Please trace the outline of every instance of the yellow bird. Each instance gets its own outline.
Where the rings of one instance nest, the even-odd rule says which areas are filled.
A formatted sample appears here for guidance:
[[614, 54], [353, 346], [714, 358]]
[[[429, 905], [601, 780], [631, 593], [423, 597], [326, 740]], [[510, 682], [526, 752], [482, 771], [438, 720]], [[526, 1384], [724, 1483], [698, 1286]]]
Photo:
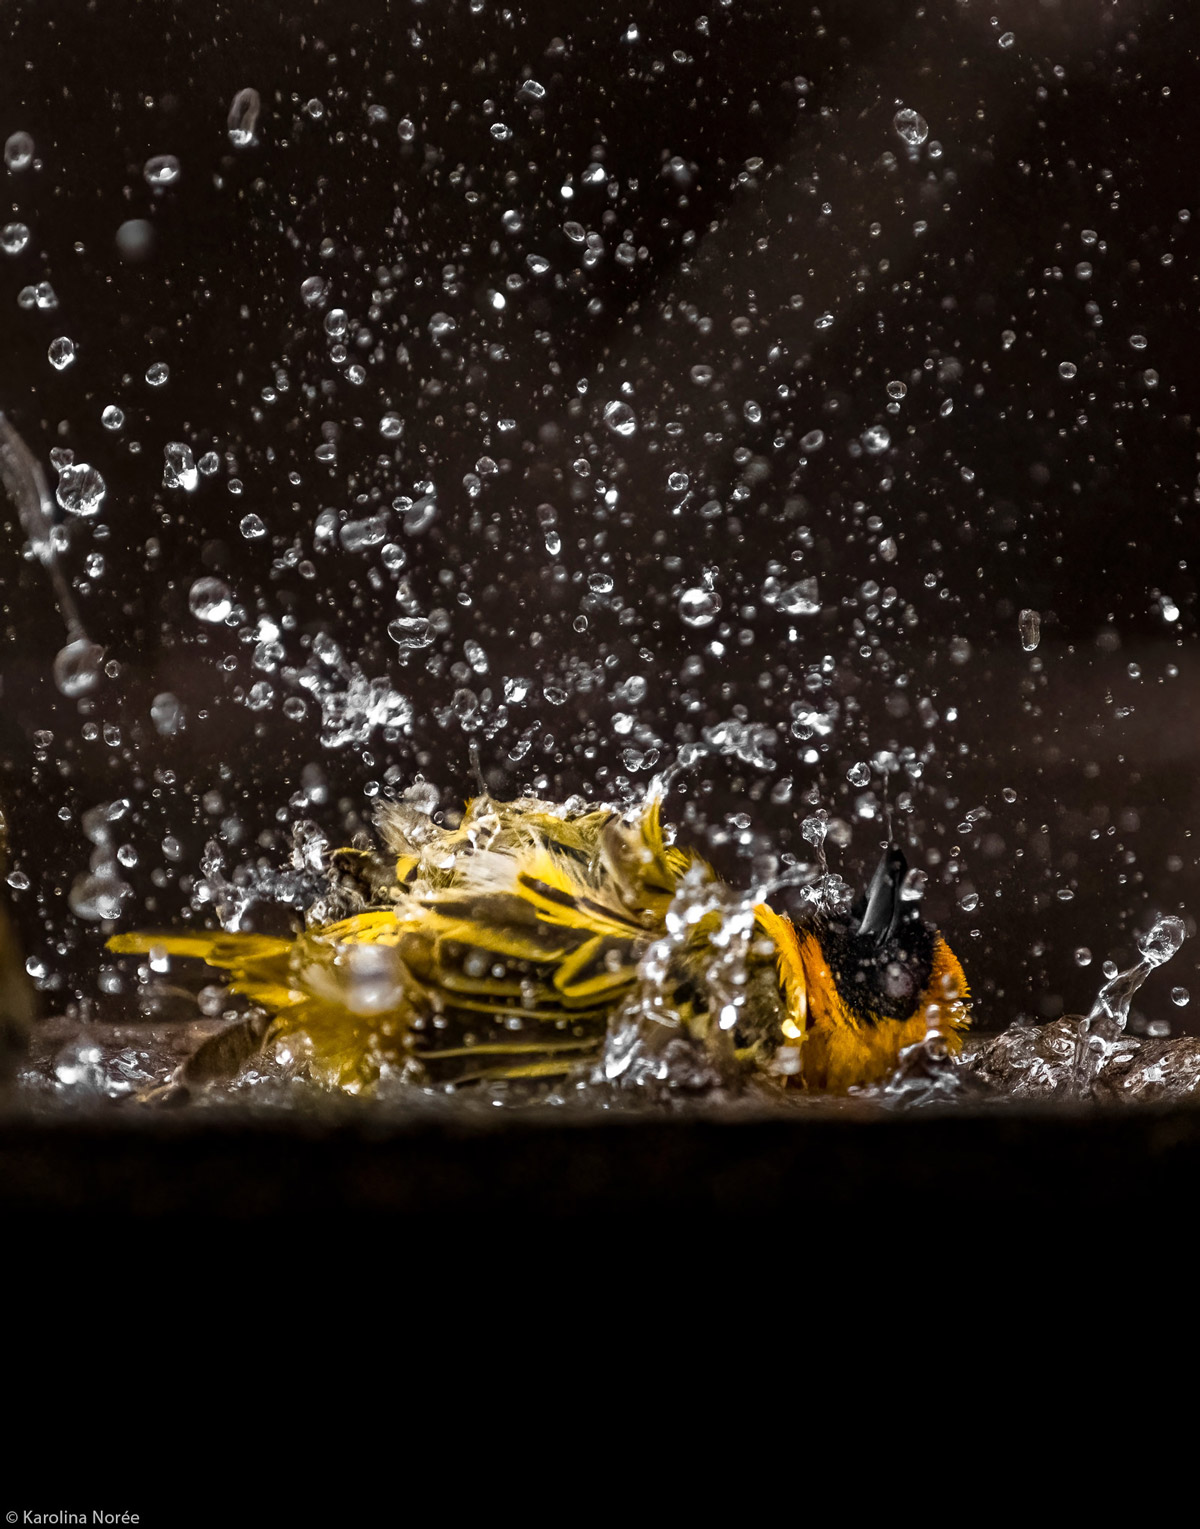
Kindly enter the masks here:
[[309, 914], [310, 927], [290, 940], [249, 933], [117, 934], [108, 943], [117, 954], [198, 957], [227, 974], [228, 986], [255, 1006], [246, 1020], [203, 1045], [181, 1072], [184, 1084], [233, 1075], [255, 1051], [282, 1040], [326, 1083], [357, 1093], [390, 1072], [433, 1083], [560, 1076], [597, 1062], [618, 1032], [682, 1038], [719, 1069], [741, 1069], [810, 1091], [838, 1093], [888, 1077], [902, 1049], [936, 1031], [955, 1052], [970, 1020], [967, 981], [943, 938], [903, 896], [905, 856], [889, 847], [863, 897], [841, 914], [814, 913], [800, 924], [762, 904], [747, 908], [695, 853], [672, 844], [661, 820], [661, 793], [628, 812], [575, 800], [561, 806], [530, 798], [501, 804], [485, 794], [470, 802], [459, 825], [448, 829], [406, 801], [384, 805], [376, 821], [385, 850], [340, 849], [332, 856], [330, 898]]

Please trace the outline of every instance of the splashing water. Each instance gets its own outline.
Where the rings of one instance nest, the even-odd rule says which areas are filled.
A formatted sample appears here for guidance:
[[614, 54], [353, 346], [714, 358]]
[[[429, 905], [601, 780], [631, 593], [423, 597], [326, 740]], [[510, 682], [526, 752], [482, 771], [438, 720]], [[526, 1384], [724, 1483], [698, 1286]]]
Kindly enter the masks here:
[[[17, 510], [20, 523], [34, 553], [49, 578], [56, 605], [67, 630], [68, 641], [55, 657], [53, 671], [56, 685], [68, 698], [84, 695], [98, 687], [104, 650], [88, 638], [72, 590], [59, 562], [54, 539], [52, 502], [42, 468], [4, 414], [0, 411], [0, 482]], [[89, 481], [89, 505], [103, 495], [103, 482], [94, 474], [99, 486]], [[81, 467], [80, 471], [93, 474], [95, 470]]]
[[1079, 1021], [1073, 1070], [1075, 1092], [1082, 1097], [1090, 1096], [1098, 1073], [1114, 1055], [1127, 1025], [1132, 997], [1152, 971], [1169, 960], [1179, 949], [1186, 935], [1183, 920], [1169, 915], [1156, 920], [1149, 933], [1138, 942], [1143, 960], [1112, 978], [1102, 987], [1090, 1012]]

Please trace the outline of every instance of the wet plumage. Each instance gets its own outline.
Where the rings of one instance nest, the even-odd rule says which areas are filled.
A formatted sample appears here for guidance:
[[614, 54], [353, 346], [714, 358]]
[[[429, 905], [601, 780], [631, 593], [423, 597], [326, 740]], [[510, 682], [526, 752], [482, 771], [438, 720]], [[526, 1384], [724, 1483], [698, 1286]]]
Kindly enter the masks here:
[[530, 798], [502, 804], [484, 795], [469, 803], [460, 825], [448, 829], [405, 801], [386, 805], [378, 817], [383, 850], [347, 849], [332, 856], [330, 899], [292, 940], [248, 933], [120, 934], [109, 943], [117, 953], [199, 957], [226, 974], [227, 984], [255, 1007], [238, 1031], [205, 1044], [189, 1069], [191, 1082], [231, 1073], [260, 1046], [285, 1041], [324, 1082], [358, 1091], [389, 1070], [433, 1082], [552, 1077], [595, 1063], [616, 1026], [641, 1024], [680, 1036], [721, 1070], [743, 1070], [812, 1090], [838, 1092], [888, 1076], [902, 1047], [937, 1029], [956, 1050], [969, 1019], [966, 980], [944, 941], [902, 897], [903, 855], [890, 849], [864, 898], [840, 915], [813, 914], [796, 923], [765, 905], [737, 910], [737, 900], [696, 853], [668, 842], [658, 794], [628, 812], [576, 801], [561, 807]]

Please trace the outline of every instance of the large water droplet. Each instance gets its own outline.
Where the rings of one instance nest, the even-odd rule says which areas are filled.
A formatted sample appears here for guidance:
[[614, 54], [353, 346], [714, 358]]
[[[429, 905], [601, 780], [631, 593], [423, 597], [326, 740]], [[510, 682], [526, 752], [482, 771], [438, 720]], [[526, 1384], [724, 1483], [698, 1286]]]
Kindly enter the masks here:
[[143, 169], [143, 175], [148, 185], [156, 188], [168, 186], [176, 182], [180, 175], [180, 162], [174, 155], [159, 155], [146, 160]]
[[904, 142], [912, 147], [917, 147], [925, 142], [929, 134], [928, 122], [912, 108], [903, 108], [896, 113], [893, 119], [893, 127]]
[[70, 642], [59, 651], [53, 663], [53, 674], [56, 686], [63, 695], [72, 698], [88, 694], [98, 686], [104, 654], [103, 648], [86, 638], [81, 637]]
[[184, 708], [176, 696], [170, 692], [164, 692], [155, 696], [150, 707], [151, 718], [158, 733], [163, 736], [171, 736], [178, 732], [184, 724]]
[[198, 474], [192, 452], [185, 443], [173, 442], [167, 444], [164, 450], [164, 459], [163, 486], [170, 488], [181, 488], [189, 492], [194, 491], [198, 484]]
[[416, 535], [425, 531], [435, 521], [437, 514], [437, 502], [435, 493], [427, 493], [415, 501], [405, 512], [402, 523], [404, 532], [409, 535]]
[[261, 100], [258, 91], [248, 86], [238, 91], [231, 104], [228, 115], [227, 124], [228, 136], [235, 147], [246, 147], [253, 143], [258, 118], [261, 106]]
[[65, 465], [61, 471], [56, 491], [57, 502], [67, 512], [88, 518], [98, 513], [106, 493], [106, 485], [102, 476], [95, 468], [85, 463]]
[[777, 598], [778, 608], [789, 615], [816, 615], [821, 609], [818, 588], [818, 583], [816, 577], [808, 577], [800, 580], [783, 590]]
[[604, 421], [613, 432], [620, 436], [627, 438], [635, 432], [637, 425], [636, 415], [628, 404], [619, 400], [615, 400], [606, 404], [603, 413]]
[[4, 225], [0, 230], [0, 247], [6, 254], [13, 256], [21, 253], [28, 244], [30, 237], [30, 228], [25, 224], [18, 221]]
[[196, 580], [192, 585], [189, 594], [189, 607], [193, 615], [206, 623], [219, 623], [225, 621], [232, 611], [233, 601], [232, 593], [227, 585], [216, 577], [206, 576]]
[[1186, 927], [1180, 918], [1173, 916], [1158, 918], [1147, 934], [1138, 940], [1139, 950], [1149, 965], [1156, 967], [1166, 962], [1178, 951], [1186, 935]]
[[1025, 651], [1030, 652], [1035, 651], [1039, 644], [1041, 632], [1040, 623], [1040, 613], [1032, 609], [1021, 609], [1019, 616], [1019, 629], [1022, 646]]
[[427, 618], [413, 617], [394, 620], [388, 627], [388, 634], [397, 644], [402, 652], [427, 648], [433, 641], [432, 623]]
[[115, 920], [120, 917], [123, 901], [132, 896], [132, 889], [112, 871], [107, 870], [81, 875], [75, 879], [68, 897], [69, 906], [76, 916], [89, 921]]
[[847, 771], [847, 779], [857, 787], [864, 787], [868, 785], [870, 780], [870, 771], [868, 765], [864, 762], [857, 762]]
[[16, 131], [9, 136], [5, 143], [4, 150], [5, 163], [9, 171], [19, 172], [28, 168], [32, 161], [35, 150], [34, 140], [26, 131]]
[[63, 336], [55, 339], [49, 345], [47, 354], [52, 366], [57, 370], [63, 370], [74, 362], [76, 355], [74, 342], [68, 337]]
[[721, 598], [716, 592], [702, 588], [690, 588], [684, 592], [679, 601], [679, 611], [682, 619], [686, 625], [696, 628], [707, 627], [714, 622], [722, 606]]

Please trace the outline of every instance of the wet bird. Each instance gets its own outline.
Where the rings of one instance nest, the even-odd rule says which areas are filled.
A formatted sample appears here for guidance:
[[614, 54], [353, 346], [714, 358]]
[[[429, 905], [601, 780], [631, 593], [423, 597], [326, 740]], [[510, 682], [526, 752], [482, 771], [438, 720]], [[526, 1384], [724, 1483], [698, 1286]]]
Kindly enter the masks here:
[[376, 821], [384, 849], [344, 848], [331, 856], [329, 895], [309, 910], [307, 930], [290, 939], [250, 933], [124, 933], [108, 941], [114, 953], [150, 955], [152, 967], [173, 956], [198, 957], [225, 973], [228, 986], [254, 1006], [246, 1018], [202, 1045], [180, 1073], [182, 1087], [233, 1074], [258, 1051], [280, 1041], [326, 1083], [357, 1093], [390, 1072], [433, 1083], [557, 1077], [597, 1063], [620, 1026], [682, 1041], [721, 1070], [763, 1075], [782, 1086], [835, 1094], [888, 1077], [903, 1048], [935, 1032], [956, 1052], [970, 1017], [967, 985], [958, 961], [906, 892], [906, 863], [898, 847], [888, 847], [865, 893], [854, 903], [811, 900], [797, 919], [737, 896], [696, 853], [673, 844], [661, 818], [661, 793], [626, 811], [576, 800], [561, 806], [530, 798], [504, 803], [480, 795], [452, 828], [407, 801], [385, 804]]

